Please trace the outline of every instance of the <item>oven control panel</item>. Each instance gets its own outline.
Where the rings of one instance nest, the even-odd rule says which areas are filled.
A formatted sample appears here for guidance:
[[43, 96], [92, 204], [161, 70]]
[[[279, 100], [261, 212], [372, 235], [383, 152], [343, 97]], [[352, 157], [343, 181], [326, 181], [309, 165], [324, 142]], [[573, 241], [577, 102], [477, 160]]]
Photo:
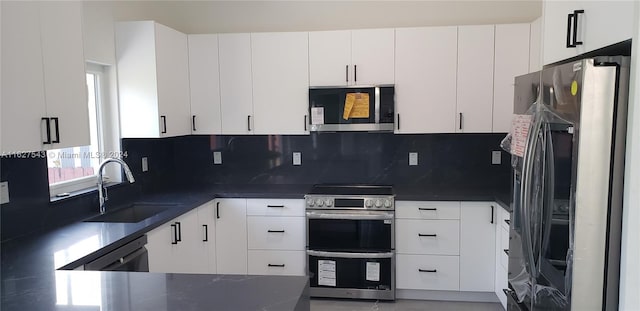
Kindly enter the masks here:
[[361, 209], [384, 210], [394, 210], [394, 196], [361, 197], [347, 197], [339, 196], [341, 197], [321, 195], [306, 195], [305, 197], [307, 209]]

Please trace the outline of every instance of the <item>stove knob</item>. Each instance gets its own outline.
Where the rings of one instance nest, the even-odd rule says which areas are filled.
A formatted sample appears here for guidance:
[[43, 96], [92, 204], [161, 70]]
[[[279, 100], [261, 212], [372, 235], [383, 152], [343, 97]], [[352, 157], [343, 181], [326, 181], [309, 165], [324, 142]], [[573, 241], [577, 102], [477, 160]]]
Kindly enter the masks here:
[[317, 199], [316, 201], [316, 205], [320, 207], [322, 207], [324, 205], [324, 201], [321, 199]]
[[384, 207], [387, 208], [391, 208], [391, 201], [389, 199], [385, 199], [384, 202]]
[[369, 199], [368, 198], [365, 202], [365, 206], [368, 208], [371, 208], [373, 205], [373, 201]]
[[325, 205], [328, 207], [332, 207], [333, 205], [333, 200], [331, 199], [326, 199], [325, 201]]
[[382, 207], [382, 201], [380, 199], [376, 199], [375, 204], [376, 207], [378, 208]]
[[314, 207], [314, 203], [315, 203], [313, 199], [309, 198], [311, 199], [307, 199], [307, 205], [312, 207], [313, 205]]

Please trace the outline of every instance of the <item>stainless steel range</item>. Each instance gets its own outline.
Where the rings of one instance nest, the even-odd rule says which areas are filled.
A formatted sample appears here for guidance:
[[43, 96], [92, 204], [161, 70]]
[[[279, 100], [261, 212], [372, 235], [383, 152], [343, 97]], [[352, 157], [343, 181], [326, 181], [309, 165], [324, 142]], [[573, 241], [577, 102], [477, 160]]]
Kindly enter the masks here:
[[314, 187], [310, 194], [306, 195], [307, 247], [307, 265], [311, 277], [310, 292], [311, 297], [327, 297], [395, 300], [395, 206], [392, 186], [348, 185], [320, 185]]

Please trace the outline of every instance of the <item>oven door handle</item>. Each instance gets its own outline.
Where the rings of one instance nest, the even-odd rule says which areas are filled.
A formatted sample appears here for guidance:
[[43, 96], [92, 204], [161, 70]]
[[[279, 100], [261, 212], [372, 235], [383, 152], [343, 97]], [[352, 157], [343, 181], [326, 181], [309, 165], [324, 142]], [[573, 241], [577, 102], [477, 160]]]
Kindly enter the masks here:
[[360, 220], [390, 220], [394, 219], [394, 213], [378, 213], [372, 214], [374, 213], [364, 214], [365, 213], [360, 214], [352, 213], [353, 214], [345, 213], [330, 213], [310, 212], [306, 212], [306, 217], [309, 219], [337, 219]]
[[346, 258], [364, 259], [375, 258], [392, 258], [394, 254], [393, 252], [377, 253], [361, 253], [339, 252], [317, 251], [311, 250], [307, 250], [307, 254], [311, 256], [320, 257]]

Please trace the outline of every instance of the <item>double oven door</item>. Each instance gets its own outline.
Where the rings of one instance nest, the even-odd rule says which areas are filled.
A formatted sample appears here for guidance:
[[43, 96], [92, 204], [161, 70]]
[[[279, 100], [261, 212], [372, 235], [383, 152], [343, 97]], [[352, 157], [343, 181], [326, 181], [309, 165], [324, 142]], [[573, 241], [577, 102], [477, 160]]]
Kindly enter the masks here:
[[311, 296], [320, 297], [354, 298], [391, 300], [395, 299], [395, 278], [394, 211], [317, 210], [307, 211], [307, 264], [310, 274]]

